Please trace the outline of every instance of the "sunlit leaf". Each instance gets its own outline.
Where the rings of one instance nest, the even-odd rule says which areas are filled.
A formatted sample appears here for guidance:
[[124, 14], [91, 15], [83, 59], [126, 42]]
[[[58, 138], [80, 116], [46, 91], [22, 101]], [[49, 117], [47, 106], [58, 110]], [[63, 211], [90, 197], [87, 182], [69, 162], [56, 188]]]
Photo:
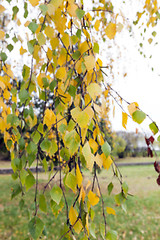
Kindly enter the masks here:
[[105, 31], [106, 34], [109, 39], [113, 39], [115, 37], [116, 33], [116, 24], [114, 23], [109, 23], [106, 28]]
[[116, 215], [116, 213], [114, 209], [109, 207], [106, 207], [106, 210], [108, 214]]
[[92, 206], [96, 205], [99, 201], [99, 197], [94, 193], [90, 190], [88, 194], [88, 199], [90, 203]]

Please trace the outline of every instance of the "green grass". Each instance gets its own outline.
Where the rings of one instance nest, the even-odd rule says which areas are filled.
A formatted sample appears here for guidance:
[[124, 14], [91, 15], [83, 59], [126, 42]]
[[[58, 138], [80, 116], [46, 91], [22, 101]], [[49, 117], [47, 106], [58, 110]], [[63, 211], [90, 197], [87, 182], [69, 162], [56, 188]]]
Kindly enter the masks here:
[[[156, 182], [157, 174], [154, 170], [153, 166], [134, 166], [130, 167], [121, 167], [120, 170], [123, 176], [123, 180], [127, 182], [129, 186], [129, 192], [135, 196], [130, 196], [126, 202], [127, 208], [127, 213], [124, 212], [121, 207], [116, 206], [114, 199], [114, 194], [118, 193], [120, 188], [117, 181], [113, 176], [112, 171], [102, 171], [99, 175], [99, 180], [101, 185], [101, 189], [104, 195], [105, 205], [106, 206], [114, 208], [116, 212], [116, 216], [111, 215], [107, 215], [107, 223], [112, 229], [117, 231], [119, 240], [125, 239], [128, 240], [138, 239], [151, 240], [158, 240], [160, 235], [159, 225], [160, 217], [160, 189]], [[34, 193], [32, 189], [25, 196], [26, 207], [21, 210], [19, 208], [19, 197], [12, 200], [10, 198], [11, 190], [15, 183], [10, 176], [0, 176], [0, 187], [1, 191], [0, 198], [0, 217], [1, 221], [0, 228], [0, 239], [5, 240], [24, 240], [28, 235], [28, 217], [32, 215], [34, 207]], [[50, 240], [53, 239], [59, 239], [63, 225], [62, 224], [65, 220], [65, 209], [56, 219], [50, 210], [47, 214], [40, 212], [39, 213], [46, 225], [48, 235], [46, 239]], [[95, 222], [98, 230], [99, 228], [99, 223], [103, 222], [103, 219], [100, 205], [94, 207], [95, 213]], [[107, 185], [111, 180], [115, 185], [113, 192], [114, 193], [110, 198], [107, 194]], [[88, 180], [91, 180], [91, 174], [85, 171], [84, 184], [87, 184]], [[70, 192], [67, 196], [70, 206], [72, 203], [72, 195]], [[41, 185], [45, 180], [45, 175], [41, 173]], [[102, 239], [97, 231], [96, 236], [98, 240]], [[32, 209], [32, 211], [28, 211], [28, 207]], [[47, 192], [47, 200], [49, 196]]]

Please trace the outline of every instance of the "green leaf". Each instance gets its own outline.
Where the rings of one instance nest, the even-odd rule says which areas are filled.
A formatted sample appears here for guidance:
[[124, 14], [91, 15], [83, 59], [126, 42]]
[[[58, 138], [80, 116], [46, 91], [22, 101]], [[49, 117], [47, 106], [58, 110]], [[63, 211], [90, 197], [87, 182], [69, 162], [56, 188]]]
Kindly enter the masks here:
[[35, 160], [36, 158], [36, 153], [32, 153], [28, 154], [28, 158], [29, 168]]
[[108, 185], [108, 194], [110, 195], [112, 191], [114, 186], [112, 182]]
[[59, 205], [60, 202], [63, 194], [62, 191], [62, 189], [56, 185], [54, 185], [50, 192], [51, 198]]
[[157, 126], [155, 122], [152, 122], [149, 126], [150, 130], [152, 131], [155, 136], [156, 132], [157, 134], [158, 132], [159, 131]]
[[52, 156], [57, 152], [58, 148], [58, 147], [55, 141], [53, 139], [51, 142], [50, 155]]
[[18, 141], [20, 149], [21, 150], [23, 150], [25, 147], [25, 143], [24, 138], [20, 138]]
[[133, 120], [139, 124], [141, 124], [144, 120], [146, 118], [146, 114], [143, 112], [139, 110], [136, 110], [132, 115]]
[[40, 133], [38, 131], [34, 131], [36, 132], [33, 132], [32, 137], [33, 142], [36, 144], [38, 143], [41, 137]]
[[45, 157], [43, 160], [43, 167], [45, 171], [45, 173], [46, 173], [48, 169], [48, 165]]
[[47, 78], [42, 78], [43, 84], [45, 89], [46, 88], [49, 86], [49, 82]]
[[107, 240], [117, 240], [117, 238], [118, 236], [116, 231], [110, 230], [107, 232], [106, 239]]
[[50, 83], [49, 87], [51, 91], [53, 91], [57, 84], [57, 82], [58, 81], [54, 80]]
[[2, 52], [0, 53], [0, 57], [2, 61], [6, 61], [7, 57], [6, 53]]
[[154, 37], [157, 35], [156, 31], [153, 31], [152, 34]]
[[30, 68], [26, 65], [24, 63], [22, 74], [24, 81], [27, 80], [28, 80], [28, 79], [30, 75]]
[[160, 134], [157, 139], [157, 141], [159, 141], [160, 143]]
[[71, 85], [69, 87], [68, 93], [74, 98], [75, 98], [76, 92], [77, 90], [75, 86]]
[[29, 174], [25, 179], [26, 192], [27, 191], [35, 184], [35, 179], [33, 175], [31, 174]]
[[76, 33], [76, 35], [80, 40], [81, 38], [81, 30], [79, 28]]
[[36, 42], [36, 39], [34, 39], [32, 40], [27, 42], [28, 49], [31, 55], [32, 53], [33, 55], [34, 50], [34, 46]]
[[47, 212], [47, 207], [46, 200], [44, 194], [41, 194], [39, 197], [39, 207], [41, 211], [46, 212]]
[[45, 15], [48, 9], [47, 5], [45, 4], [41, 4], [39, 7], [42, 12], [43, 15]]
[[21, 188], [19, 184], [16, 184], [13, 189], [11, 196], [11, 200], [12, 199], [18, 195], [20, 192], [21, 194], [22, 189], [21, 191]]
[[81, 21], [81, 18], [85, 15], [85, 11], [79, 8], [76, 10], [76, 14], [77, 16]]
[[10, 115], [7, 115], [7, 123], [10, 123], [12, 127], [13, 126], [18, 126], [20, 124], [20, 120], [19, 119], [16, 115], [12, 114], [8, 114]]
[[37, 152], [37, 146], [32, 140], [27, 146], [26, 151], [27, 149], [28, 154], [32, 154], [30, 153], [34, 154], [32, 153], [36, 154]]
[[100, 233], [102, 237], [102, 239], [105, 239], [105, 226], [102, 222], [100, 225]]
[[102, 150], [106, 157], [108, 157], [109, 156], [111, 152], [111, 148], [107, 141], [102, 145]]
[[8, 139], [10, 140], [7, 140], [7, 147], [10, 149], [12, 145], [12, 140]]
[[12, 39], [14, 42], [14, 43], [18, 42], [18, 40], [15, 35]]
[[51, 146], [51, 141], [47, 140], [49, 139], [44, 139], [40, 145], [40, 146], [43, 152], [44, 151], [46, 152], [49, 153]]
[[27, 2], [24, 2], [24, 11], [25, 9], [24, 14], [24, 18], [27, 18], [28, 15]]
[[31, 235], [31, 237], [35, 240], [39, 239], [39, 238], [41, 235], [44, 228], [44, 224], [42, 220], [36, 216], [32, 218], [28, 225], [29, 231]]
[[117, 205], [121, 205], [121, 203], [125, 200], [123, 195], [121, 194], [123, 193], [118, 193], [120, 194], [115, 195], [114, 199], [115, 197], [115, 201]]
[[63, 209], [64, 205], [62, 199], [58, 205], [55, 201], [54, 202], [51, 198], [50, 205], [51, 209], [55, 217], [57, 217], [62, 209]]
[[13, 49], [14, 48], [12, 44], [8, 44], [10, 45], [7, 45], [7, 49], [11, 52]]
[[12, 9], [13, 13], [12, 18], [12, 21], [18, 12], [19, 10], [19, 8], [17, 6], [14, 6]]
[[72, 54], [72, 58], [75, 60], [79, 59], [79, 58], [81, 55], [80, 51], [77, 51]]
[[38, 24], [36, 22], [32, 21], [28, 26], [28, 28], [33, 32], [31, 33], [35, 33], [38, 27]]
[[26, 89], [22, 89], [19, 94], [19, 98], [21, 103], [25, 103], [28, 99], [29, 98], [29, 94], [27, 90]]
[[123, 182], [122, 187], [124, 193], [127, 194], [128, 192], [128, 186], [126, 182]]
[[95, 230], [95, 224], [92, 222], [90, 226], [90, 233], [94, 239], [96, 239]]
[[34, 113], [33, 108], [34, 107], [30, 106], [28, 113], [31, 117], [34, 121]]
[[93, 50], [94, 52], [99, 54], [99, 44], [98, 43], [94, 43]]

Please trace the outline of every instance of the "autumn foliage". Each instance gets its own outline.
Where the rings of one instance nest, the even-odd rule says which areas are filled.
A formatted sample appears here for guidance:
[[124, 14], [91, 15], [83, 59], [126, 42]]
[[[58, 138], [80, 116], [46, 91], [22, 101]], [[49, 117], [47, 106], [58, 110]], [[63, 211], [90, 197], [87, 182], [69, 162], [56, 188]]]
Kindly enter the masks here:
[[[128, 190], [127, 184], [122, 182], [121, 176], [111, 156], [111, 148], [100, 129], [99, 123], [102, 118], [106, 121], [106, 129], [110, 126], [108, 113], [110, 104], [108, 97], [114, 91], [108, 83], [103, 64], [99, 56], [101, 46], [95, 36], [99, 34], [104, 41], [111, 41], [123, 30], [123, 24], [118, 23], [112, 3], [101, 0], [91, 6], [89, 11], [85, 10], [86, 1], [77, 3], [73, 0], [53, 0], [49, 1], [31, 0], [25, 1], [22, 9], [22, 3], [8, 0], [1, 3], [0, 8], [1, 16], [9, 14], [7, 8], [12, 7], [12, 14], [2, 27], [0, 31], [0, 40], [3, 48], [0, 54], [1, 61], [0, 92], [0, 104], [1, 108], [0, 119], [0, 130], [3, 134], [5, 143], [11, 154], [11, 164], [14, 172], [12, 178], [19, 179], [19, 183], [12, 192], [12, 198], [21, 193], [23, 199], [24, 194], [34, 187], [35, 191], [35, 207], [33, 215], [29, 221], [29, 231], [32, 238], [37, 239], [42, 235], [44, 227], [43, 220], [40, 215], [40, 211], [47, 212], [47, 202], [50, 202], [51, 211], [56, 215], [55, 209], [58, 209], [58, 215], [62, 211], [66, 211], [66, 221], [64, 225], [64, 232], [60, 238], [74, 239], [76, 235], [82, 233], [82, 239], [90, 239], [93, 233], [90, 227], [94, 219], [91, 214], [94, 210], [94, 206], [101, 202], [103, 223], [100, 223], [102, 239], [116, 239], [116, 233], [110, 229], [106, 222], [106, 214], [115, 214], [115, 210], [105, 205], [97, 175], [97, 168], [108, 170], [112, 164], [113, 171], [120, 181], [122, 191], [115, 198], [117, 205], [123, 204], [127, 196]], [[140, 110], [137, 103], [130, 103], [128, 107], [128, 113], [122, 112], [122, 124], [125, 129], [129, 114], [138, 125], [146, 118], [146, 114]], [[39, 165], [47, 172], [50, 167], [49, 178], [42, 190], [39, 190]], [[145, 4], [143, 14], [149, 12], [150, 20], [153, 25], [156, 20], [152, 16], [157, 5], [154, 0], [154, 9], [149, 0]], [[10, 58], [12, 51], [17, 51], [24, 61], [20, 62], [20, 69], [15, 71], [14, 64]], [[93, 182], [84, 187], [83, 182], [83, 172], [85, 168], [93, 174]], [[74, 198], [71, 206], [67, 203], [66, 193], [68, 189], [74, 193]], [[30, 168], [36, 162], [36, 174], [31, 173]], [[22, 37], [14, 30], [22, 26]], [[154, 131], [158, 131], [156, 126], [153, 122], [150, 128]], [[45, 192], [50, 190], [50, 199], [46, 199]], [[39, 108], [36, 107], [35, 96], [40, 101]], [[60, 181], [55, 184], [54, 179], [58, 173]], [[108, 187], [109, 194], [113, 187], [111, 183]], [[15, 29], [9, 25], [9, 21], [13, 22]], [[96, 181], [98, 188], [94, 189]], [[119, 101], [123, 100], [119, 96]], [[138, 15], [138, 19], [142, 16]]]

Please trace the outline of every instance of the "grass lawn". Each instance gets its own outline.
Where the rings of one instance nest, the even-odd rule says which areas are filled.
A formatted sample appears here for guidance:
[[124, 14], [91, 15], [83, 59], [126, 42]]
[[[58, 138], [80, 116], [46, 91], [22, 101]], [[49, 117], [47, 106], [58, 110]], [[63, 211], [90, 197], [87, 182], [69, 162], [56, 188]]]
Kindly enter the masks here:
[[[133, 166], [129, 167], [120, 167], [120, 170], [123, 176], [123, 180], [127, 182], [129, 186], [129, 192], [135, 196], [130, 196], [126, 202], [127, 209], [127, 213], [124, 212], [121, 207], [116, 206], [114, 199], [114, 194], [118, 193], [120, 187], [110, 170], [108, 171], [103, 170], [99, 175], [99, 179], [105, 202], [105, 206], [112, 207], [116, 212], [116, 216], [112, 215], [107, 215], [107, 223], [112, 229], [117, 231], [119, 240], [125, 239], [128, 240], [156, 240], [160, 239], [160, 229], [159, 225], [160, 219], [160, 188], [156, 183], [157, 174], [154, 170], [153, 166]], [[1, 221], [0, 228], [0, 239], [5, 240], [24, 240], [28, 236], [28, 217], [32, 215], [32, 212], [27, 211], [29, 206], [33, 211], [34, 207], [34, 193], [32, 189], [28, 191], [27, 195], [25, 197], [26, 206], [21, 211], [19, 208], [19, 197], [10, 200], [11, 189], [15, 183], [10, 176], [1, 175], [0, 178], [0, 187], [1, 191], [0, 198], [0, 217]], [[46, 225], [47, 237], [43, 239], [53, 240], [54, 239], [59, 239], [64, 220], [65, 208], [56, 219], [50, 210], [47, 214], [40, 212], [39, 213]], [[100, 205], [94, 207], [95, 213], [95, 223], [97, 227], [96, 238], [98, 240], [102, 239], [98, 233], [99, 225], [102, 221], [102, 214]], [[108, 197], [107, 190], [107, 184], [112, 181], [116, 185], [113, 190], [113, 195]], [[86, 171], [84, 179], [84, 186], [91, 178], [91, 174]], [[40, 189], [46, 178], [45, 174], [41, 174], [41, 182]], [[71, 206], [72, 202], [72, 194], [66, 194]], [[49, 199], [48, 192], [45, 198]], [[49, 207], [49, 200], [48, 205]]]

